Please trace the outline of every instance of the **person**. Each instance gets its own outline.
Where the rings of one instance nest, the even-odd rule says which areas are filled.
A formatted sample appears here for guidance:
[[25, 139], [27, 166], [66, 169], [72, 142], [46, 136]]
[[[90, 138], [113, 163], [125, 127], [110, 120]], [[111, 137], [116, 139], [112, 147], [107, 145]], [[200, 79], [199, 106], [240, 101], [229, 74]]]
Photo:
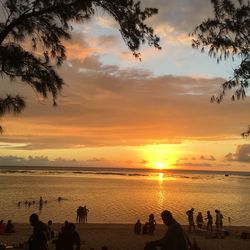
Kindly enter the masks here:
[[8, 220], [8, 221], [5, 228], [5, 233], [14, 233], [15, 232], [14, 227], [14, 226], [11, 220]]
[[86, 205], [85, 205], [82, 210], [82, 219], [83, 223], [87, 223], [87, 217], [89, 210], [90, 209], [87, 209]]
[[0, 234], [4, 234], [5, 232], [5, 225], [3, 220], [1, 220], [0, 223]]
[[151, 213], [149, 216], [149, 232], [148, 233], [152, 235], [154, 233], [155, 229], [156, 222], [154, 218], [154, 214]]
[[33, 232], [28, 241], [29, 249], [30, 250], [49, 250], [48, 245], [47, 241], [48, 241], [49, 234], [47, 226], [43, 222], [39, 220], [39, 218], [37, 214], [33, 213], [30, 217], [30, 222], [33, 227]]
[[48, 223], [49, 239], [53, 239], [55, 237], [55, 233], [52, 228], [52, 220], [49, 220]]
[[203, 217], [201, 212], [199, 212], [196, 218], [197, 226], [198, 229], [202, 229], [203, 221]]
[[76, 230], [75, 229], [75, 225], [72, 223], [66, 223], [62, 231], [59, 235], [57, 240], [56, 240], [52, 242], [56, 244], [56, 250], [80, 250], [80, 237]]
[[215, 215], [216, 213], [215, 219], [215, 223], [217, 231], [219, 230], [220, 224], [220, 214], [219, 210], [215, 209]]
[[134, 226], [134, 233], [136, 234], [140, 234], [141, 232], [141, 223], [139, 219], [138, 219]]
[[149, 224], [150, 223], [146, 222], [145, 223], [143, 226], [142, 230], [142, 234], [148, 234], [149, 230]]
[[194, 220], [193, 216], [194, 210], [194, 208], [191, 208], [191, 209], [186, 212], [186, 213], [188, 217], [189, 228], [189, 232], [193, 232], [195, 228]]
[[189, 248], [187, 237], [179, 223], [174, 219], [171, 212], [167, 210], [164, 210], [161, 215], [161, 217], [164, 223], [168, 228], [168, 229], [164, 237], [158, 240], [154, 241], [148, 242], [144, 248], [144, 250], [155, 250], [158, 246], [162, 250], [188, 250]]
[[220, 227], [222, 230], [223, 226], [223, 218], [224, 218], [222, 213], [220, 211]]
[[211, 231], [212, 233], [212, 229], [213, 219], [211, 214], [210, 211], [207, 211], [207, 218], [206, 216], [207, 224], [207, 231]]
[[216, 215], [216, 219], [215, 223], [216, 227], [216, 237], [219, 238], [223, 238], [222, 227], [222, 221], [223, 217], [219, 210], [216, 209], [215, 211]]

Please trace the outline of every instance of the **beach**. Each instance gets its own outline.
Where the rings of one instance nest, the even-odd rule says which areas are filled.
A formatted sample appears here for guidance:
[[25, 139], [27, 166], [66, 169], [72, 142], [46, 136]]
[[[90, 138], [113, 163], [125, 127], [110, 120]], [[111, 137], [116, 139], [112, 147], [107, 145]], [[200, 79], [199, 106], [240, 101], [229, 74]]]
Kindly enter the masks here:
[[[89, 249], [101, 250], [101, 246], [107, 246], [109, 250], [142, 250], [146, 242], [158, 239], [162, 237], [166, 230], [166, 226], [161, 224], [157, 225], [154, 235], [135, 235], [133, 231], [133, 224], [94, 224], [76, 224], [76, 229], [80, 236], [81, 240], [81, 250], [91, 250]], [[244, 240], [237, 236], [242, 232], [250, 232], [250, 227], [234, 227], [224, 228], [229, 231], [230, 235], [226, 236], [222, 239], [213, 238], [205, 232], [198, 231], [193, 233], [187, 233], [191, 241], [195, 240], [200, 248], [203, 250], [250, 250], [250, 240]], [[27, 223], [16, 223], [15, 226], [16, 232], [9, 235], [0, 235], [0, 240], [6, 244], [10, 245], [25, 242], [29, 237], [32, 232], [32, 226]], [[55, 223], [52, 228], [58, 233], [63, 224]], [[50, 248], [51, 250], [55, 249], [55, 247], [50, 241]], [[188, 227], [184, 226], [186, 232]]]

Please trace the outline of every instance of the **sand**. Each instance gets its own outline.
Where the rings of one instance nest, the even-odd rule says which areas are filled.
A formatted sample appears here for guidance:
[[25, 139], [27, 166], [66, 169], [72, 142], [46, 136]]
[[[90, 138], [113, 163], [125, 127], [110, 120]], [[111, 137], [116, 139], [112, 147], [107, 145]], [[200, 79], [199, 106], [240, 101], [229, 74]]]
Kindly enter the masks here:
[[[154, 235], [135, 235], [133, 232], [133, 225], [123, 224], [76, 224], [76, 229], [80, 235], [81, 241], [81, 250], [89, 250], [92, 248], [96, 250], [101, 250], [101, 246], [107, 246], [109, 250], [143, 250], [144, 246], [146, 242], [158, 239], [165, 233], [166, 227], [163, 225], [157, 225], [156, 230]], [[237, 236], [243, 231], [250, 232], [250, 227], [231, 227], [226, 229], [231, 233], [223, 239], [212, 238], [212, 235], [208, 235], [207, 232], [200, 232], [188, 233], [190, 240], [195, 239], [202, 250], [250, 250], [250, 240], [244, 240]], [[7, 244], [15, 244], [26, 241], [29, 237], [32, 231], [32, 228], [30, 224], [20, 224], [15, 224], [16, 233], [8, 235], [0, 235], [0, 241], [1, 241]], [[58, 232], [63, 224], [53, 224], [53, 229]], [[51, 250], [55, 249], [54, 245], [50, 244], [50, 248]], [[186, 232], [187, 227], [183, 226]]]

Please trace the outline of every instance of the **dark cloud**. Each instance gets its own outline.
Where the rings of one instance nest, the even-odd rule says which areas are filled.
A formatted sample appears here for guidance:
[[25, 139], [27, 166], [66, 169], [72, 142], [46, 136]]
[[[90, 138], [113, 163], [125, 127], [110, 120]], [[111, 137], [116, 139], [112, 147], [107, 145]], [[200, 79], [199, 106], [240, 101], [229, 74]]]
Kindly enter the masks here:
[[210, 0], [191, 0], [187, 1], [179, 0], [159, 0], [155, 1], [151, 0], [147, 0], [142, 2], [147, 6], [158, 8], [159, 14], [153, 17], [150, 21], [156, 24], [156, 25], [160, 23], [162, 25], [167, 24], [173, 26], [176, 30], [176, 31], [188, 33], [192, 31], [194, 28], [196, 26], [213, 14], [213, 8]]
[[35, 156], [37, 157], [28, 156], [27, 158], [23, 157], [13, 156], [0, 156], [0, 165], [3, 166], [73, 166], [80, 165], [78, 164], [80, 163], [73, 159], [74, 160], [67, 160], [62, 158], [58, 158], [54, 160], [48, 160], [50, 159], [46, 156]]
[[199, 163], [195, 162], [196, 163], [192, 162], [178, 162], [174, 164], [172, 164], [172, 166], [179, 167], [209, 167], [214, 166], [208, 163], [200, 162]]
[[216, 160], [214, 156], [210, 155], [211, 156], [207, 156], [201, 155], [200, 158], [202, 160], [215, 161]]
[[85, 162], [100, 162], [107, 161], [103, 158], [95, 158], [94, 156], [94, 158], [86, 160]]
[[229, 153], [226, 155], [225, 156], [225, 160], [230, 161], [248, 162], [250, 162], [250, 144], [242, 144], [244, 145], [239, 145], [237, 146], [235, 154]]

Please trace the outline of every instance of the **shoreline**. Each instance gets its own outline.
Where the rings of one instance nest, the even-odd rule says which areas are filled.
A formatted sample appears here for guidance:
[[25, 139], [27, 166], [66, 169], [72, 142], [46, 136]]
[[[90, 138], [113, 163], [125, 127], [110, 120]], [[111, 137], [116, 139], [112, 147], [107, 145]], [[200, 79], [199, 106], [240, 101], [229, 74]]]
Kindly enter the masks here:
[[[163, 236], [167, 228], [162, 224], [157, 224], [154, 235], [135, 235], [133, 230], [134, 226], [133, 224], [104, 224], [94, 223], [82, 224], [76, 223], [76, 231], [79, 233], [81, 241], [81, 250], [88, 250], [92, 248], [96, 250], [100, 250], [102, 246], [107, 246], [109, 250], [143, 250], [146, 242], [159, 239]], [[240, 233], [245, 232], [250, 232], [250, 226], [225, 226], [224, 229], [229, 232], [229, 235], [224, 237], [223, 239], [213, 238], [213, 234], [203, 231], [197, 231], [193, 233], [187, 233], [187, 227], [186, 225], [182, 226], [192, 242], [194, 239], [202, 250], [250, 250], [250, 240], [244, 240], [239, 237]], [[14, 223], [15, 229], [16, 232], [8, 235], [0, 235], [0, 240], [6, 244], [11, 245], [26, 242], [32, 232], [32, 226], [28, 223]], [[57, 234], [63, 225], [63, 223], [56, 223], [52, 225], [52, 228]], [[50, 250], [56, 249], [54, 245], [50, 243]]]

